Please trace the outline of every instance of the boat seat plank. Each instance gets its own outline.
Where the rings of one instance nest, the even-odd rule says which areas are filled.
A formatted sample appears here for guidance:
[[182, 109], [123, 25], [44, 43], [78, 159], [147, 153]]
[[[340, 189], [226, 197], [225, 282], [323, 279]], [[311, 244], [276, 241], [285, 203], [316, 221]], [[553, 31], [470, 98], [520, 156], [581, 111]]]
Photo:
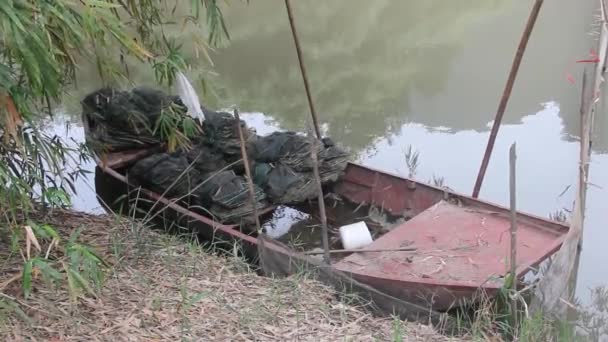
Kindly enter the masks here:
[[[507, 215], [464, 207], [445, 201], [441, 201], [404, 223], [399, 225], [363, 249], [395, 249], [408, 246], [414, 246], [418, 249], [414, 252], [400, 251], [391, 251], [376, 253], [357, 252], [352, 254], [335, 264], [336, 268], [343, 271], [381, 278], [387, 278], [406, 281], [441, 282], [456, 282], [468, 286], [492, 285], [500, 286], [501, 282], [499, 278], [505, 275], [507, 269], [510, 244], [510, 221]], [[519, 222], [517, 252], [519, 274], [535, 261], [543, 258], [546, 253], [546, 246], [550, 245], [559, 237], [550, 231], [540, 229], [532, 224]]]

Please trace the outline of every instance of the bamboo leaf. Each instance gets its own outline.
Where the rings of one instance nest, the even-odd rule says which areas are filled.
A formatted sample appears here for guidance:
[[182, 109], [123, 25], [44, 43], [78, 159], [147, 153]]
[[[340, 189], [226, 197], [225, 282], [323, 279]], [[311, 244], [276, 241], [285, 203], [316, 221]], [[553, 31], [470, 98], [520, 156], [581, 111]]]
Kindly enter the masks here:
[[35, 323], [34, 322], [20, 307], [16, 302], [7, 298], [1, 298], [0, 301], [0, 309], [4, 309], [4, 310], [9, 312], [9, 314], [12, 313], [16, 313], [17, 316], [26, 323], [31, 326]]
[[38, 226], [41, 228], [53, 239], [60, 240], [59, 234], [57, 233], [53, 227], [47, 224], [45, 224]]
[[33, 264], [33, 260], [28, 260], [25, 264], [22, 271], [22, 288], [24, 293], [24, 297], [27, 299], [31, 293], [32, 289], [32, 278]]
[[66, 273], [68, 281], [68, 288], [71, 300], [75, 301], [80, 292], [78, 284], [72, 273], [67, 265], [63, 264], [64, 269]]
[[47, 263], [44, 259], [39, 258], [35, 258], [31, 261], [33, 261], [33, 266], [37, 267], [41, 272], [43, 276], [49, 283], [54, 284], [58, 281], [62, 279], [62, 275], [56, 270]]
[[74, 281], [75, 285], [76, 285], [80, 288], [83, 289], [91, 295], [95, 297], [97, 296], [95, 292], [91, 287], [87, 280], [83, 278], [81, 274], [75, 270], [70, 268], [68, 271], [71, 275]]
[[113, 4], [113, 3], [101, 0], [85, 0], [84, 2], [86, 6], [102, 8], [107, 9], [118, 9], [122, 7], [120, 4]]
[[109, 266], [100, 256], [91, 249], [85, 246], [81, 245], [77, 245], [76, 248], [87, 258], [94, 261], [95, 262], [107, 267]]
[[84, 228], [84, 226], [80, 226], [75, 232], [71, 234], [69, 240], [68, 239], [68, 244], [74, 244], [76, 240], [80, 235], [82, 231]]

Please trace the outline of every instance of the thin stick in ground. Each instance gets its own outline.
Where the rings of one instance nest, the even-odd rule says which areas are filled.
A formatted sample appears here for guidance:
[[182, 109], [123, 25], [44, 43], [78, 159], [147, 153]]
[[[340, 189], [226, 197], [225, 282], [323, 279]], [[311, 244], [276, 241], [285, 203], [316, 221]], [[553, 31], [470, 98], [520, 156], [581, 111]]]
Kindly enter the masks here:
[[240, 117], [237, 109], [234, 109], [235, 123], [238, 134], [240, 141], [241, 152], [248, 184], [250, 194], [250, 198], [253, 211], [253, 214], [255, 218], [256, 230], [258, 234], [262, 233], [257, 208], [257, 203], [255, 197], [255, 190], [252, 177], [248, 158], [246, 148], [246, 144], [240, 123]]
[[302, 53], [297, 32], [290, 2], [290, 0], [285, 0], [286, 8], [295, 45], [300, 69], [304, 84], [308, 102], [313, 122], [316, 135], [318, 139], [322, 138], [314, 105], [310, 89], [306, 71], [305, 66], [303, 60]]
[[528, 19], [525, 29], [523, 33], [515, 56], [513, 62], [499, 105], [492, 128], [487, 145], [479, 171], [474, 188], [472, 196], [474, 198], [478, 197], [489, 162], [501, 122], [518, 72], [520, 64], [532, 31], [539, 13], [543, 0], [536, 0]]
[[[509, 158], [510, 164], [510, 208], [511, 230], [510, 253], [510, 272], [512, 279], [512, 286], [513, 294], [517, 291], [517, 274], [516, 270], [517, 266], [516, 256], [517, 246], [517, 233], [516, 210], [516, 145], [514, 142], [510, 148]], [[515, 331], [517, 322], [517, 300], [516, 295], [511, 295], [511, 312], [513, 323], [512, 327]]]

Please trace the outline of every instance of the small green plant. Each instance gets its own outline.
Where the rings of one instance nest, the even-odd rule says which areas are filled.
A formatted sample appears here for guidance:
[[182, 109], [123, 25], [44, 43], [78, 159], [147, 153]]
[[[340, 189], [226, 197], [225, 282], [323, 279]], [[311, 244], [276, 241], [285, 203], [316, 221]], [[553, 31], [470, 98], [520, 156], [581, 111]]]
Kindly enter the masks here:
[[445, 179], [443, 176], [439, 176], [433, 175], [433, 176], [430, 183], [435, 186], [441, 188], [442, 188], [446, 187], [445, 183]]
[[406, 166], [407, 166], [409, 174], [408, 175], [409, 178], [414, 178], [415, 174], [416, 174], [418, 166], [419, 166], [419, 152], [417, 151], [412, 151], [412, 146], [408, 144], [408, 147], [404, 153], [405, 155]]
[[188, 335], [190, 328], [190, 321], [188, 317], [188, 313], [192, 307], [194, 305], [198, 302], [209, 295], [205, 292], [196, 293], [192, 295], [189, 295], [189, 291], [185, 284], [182, 284], [180, 287], [181, 300], [179, 304], [179, 312], [181, 316], [181, 332], [182, 336]]
[[4, 297], [0, 297], [0, 324], [4, 326], [8, 317], [17, 317], [26, 323], [30, 326], [34, 324], [33, 320], [21, 309], [20, 305], [11, 298], [7, 296], [2, 296]]
[[559, 209], [554, 212], [549, 214], [549, 219], [553, 220], [554, 221], [564, 223], [568, 222], [568, 218], [569, 216], [566, 210], [564, 209]]
[[[94, 252], [91, 248], [76, 242], [82, 228], [78, 230], [70, 237], [65, 246], [61, 245], [59, 235], [52, 226], [45, 224], [39, 225], [30, 221], [28, 225], [24, 226], [26, 245], [22, 253], [26, 258], [21, 275], [23, 294], [26, 299], [31, 295], [34, 285], [34, 280], [40, 275], [46, 284], [54, 288], [67, 282], [71, 298], [75, 300], [84, 291], [93, 296], [97, 295], [101, 288], [103, 280], [104, 270], [109, 267], [101, 257]], [[51, 260], [51, 252], [56, 249], [61, 249], [67, 260]], [[32, 248], [37, 255], [32, 256]], [[43, 249], [42, 245], [48, 245]]]
[[406, 331], [404, 331], [404, 328], [402, 320], [400, 319], [398, 315], [393, 315], [392, 318], [392, 340], [396, 342], [404, 341], [406, 333]]
[[68, 263], [64, 265], [68, 278], [68, 284], [74, 300], [81, 290], [85, 290], [91, 295], [96, 296], [101, 289], [104, 278], [104, 269], [107, 269], [109, 266], [103, 259], [90, 248], [75, 241], [83, 228], [81, 226], [70, 238], [66, 247], [66, 253], [68, 257]]
[[[194, 120], [190, 117], [179, 115], [173, 105], [162, 111], [158, 119], [154, 128], [154, 133], [159, 133], [162, 140], [167, 142], [167, 147], [169, 151], [174, 151], [177, 147], [181, 146], [187, 149], [190, 147], [190, 139], [196, 136], [200, 131], [200, 126], [196, 124]], [[174, 129], [178, 127], [181, 129]]]

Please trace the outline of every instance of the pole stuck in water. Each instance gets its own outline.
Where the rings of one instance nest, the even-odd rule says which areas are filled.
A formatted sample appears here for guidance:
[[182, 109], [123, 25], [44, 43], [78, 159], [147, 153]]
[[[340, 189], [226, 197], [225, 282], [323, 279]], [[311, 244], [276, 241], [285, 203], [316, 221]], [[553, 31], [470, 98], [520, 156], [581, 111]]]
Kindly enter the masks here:
[[516, 198], [516, 143], [513, 143], [510, 148], [509, 158], [510, 164], [510, 174], [509, 178], [510, 190], [510, 221], [511, 225], [510, 230], [511, 234], [510, 245], [510, 272], [512, 279], [511, 313], [513, 321], [513, 328], [515, 328], [517, 323], [517, 299], [515, 296], [517, 289], [517, 263], [516, 259], [517, 245]]
[[487, 145], [475, 184], [472, 196], [474, 198], [478, 197], [493, 149], [498, 132], [517, 74], [528, 42], [540, 10], [543, 0], [536, 0], [528, 19], [525, 29], [523, 33], [507, 80], [492, 127]]
[[319, 127], [318, 121], [311, 93], [305, 67], [303, 60], [302, 53], [297, 33], [290, 3], [290, 0], [285, 0], [286, 8], [295, 45], [300, 69], [304, 84], [308, 102], [313, 122], [316, 135], [318, 139], [321, 139], [322, 137]]
[[246, 144], [245, 140], [240, 123], [240, 117], [237, 109], [234, 109], [234, 113], [236, 129], [239, 137], [242, 157], [246, 174], [248, 181], [248, 185], [250, 194], [250, 198], [254, 217], [255, 217], [256, 231], [257, 229], [258, 234], [262, 233], [259, 219], [258, 215], [257, 206], [255, 198], [255, 191], [246, 149]]

